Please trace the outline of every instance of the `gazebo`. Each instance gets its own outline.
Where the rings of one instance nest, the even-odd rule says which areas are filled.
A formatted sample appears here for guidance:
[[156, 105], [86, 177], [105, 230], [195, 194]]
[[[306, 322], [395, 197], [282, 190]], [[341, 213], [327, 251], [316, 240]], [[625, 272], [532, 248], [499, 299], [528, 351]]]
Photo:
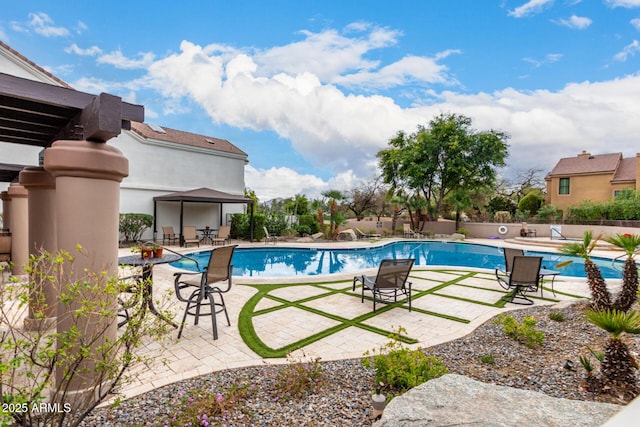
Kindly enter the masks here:
[[[180, 202], [180, 242], [182, 243], [183, 239], [184, 203], [213, 203], [222, 205], [229, 203], [238, 203], [250, 205], [250, 239], [253, 240], [254, 223], [253, 218], [254, 209], [253, 200], [240, 195], [235, 195], [207, 188], [200, 188], [181, 192], [177, 192], [154, 197], [154, 227], [153, 229], [154, 239], [157, 235], [157, 202]], [[222, 221], [222, 215], [219, 220]]]

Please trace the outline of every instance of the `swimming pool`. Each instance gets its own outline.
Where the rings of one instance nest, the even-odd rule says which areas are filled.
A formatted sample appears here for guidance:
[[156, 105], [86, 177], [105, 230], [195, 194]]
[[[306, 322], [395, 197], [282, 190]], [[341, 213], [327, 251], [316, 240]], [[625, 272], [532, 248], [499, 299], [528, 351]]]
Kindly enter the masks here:
[[[277, 277], [308, 276], [339, 273], [349, 273], [377, 267], [382, 259], [391, 258], [415, 258], [415, 265], [471, 267], [492, 269], [505, 267], [502, 248], [487, 245], [468, 243], [431, 241], [421, 242], [400, 241], [374, 247], [351, 249], [294, 248], [236, 248], [232, 259], [234, 276], [255, 277]], [[554, 269], [557, 264], [570, 259], [574, 262], [558, 270], [565, 276], [585, 277], [583, 260], [578, 257], [571, 257], [555, 253], [526, 250], [525, 255], [543, 256], [543, 268]], [[619, 261], [613, 262], [609, 259], [595, 257], [591, 258], [599, 267], [604, 278], [621, 278], [624, 263]], [[196, 259], [201, 267], [207, 266], [210, 251], [199, 251], [187, 255]], [[195, 264], [186, 259], [169, 264], [175, 268], [197, 271]]]

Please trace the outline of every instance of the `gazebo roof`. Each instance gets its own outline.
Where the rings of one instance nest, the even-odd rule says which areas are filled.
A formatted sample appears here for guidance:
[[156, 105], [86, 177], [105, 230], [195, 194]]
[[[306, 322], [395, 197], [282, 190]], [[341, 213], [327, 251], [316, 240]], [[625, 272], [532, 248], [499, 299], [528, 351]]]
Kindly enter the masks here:
[[193, 202], [216, 203], [234, 203], [253, 204], [253, 200], [240, 195], [235, 195], [207, 188], [201, 188], [197, 189], [172, 193], [160, 196], [155, 196], [153, 201], [180, 201]]

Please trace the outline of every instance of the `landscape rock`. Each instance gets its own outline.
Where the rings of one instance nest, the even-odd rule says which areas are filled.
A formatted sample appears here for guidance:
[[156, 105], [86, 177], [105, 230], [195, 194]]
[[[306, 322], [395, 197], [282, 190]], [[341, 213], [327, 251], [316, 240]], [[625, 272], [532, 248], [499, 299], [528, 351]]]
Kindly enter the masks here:
[[374, 427], [402, 427], [467, 425], [490, 426], [573, 426], [599, 426], [623, 408], [621, 406], [605, 403], [581, 401], [550, 397], [542, 393], [484, 383], [459, 375], [449, 374], [422, 384], [395, 398], [387, 405], [380, 420], [374, 423]]

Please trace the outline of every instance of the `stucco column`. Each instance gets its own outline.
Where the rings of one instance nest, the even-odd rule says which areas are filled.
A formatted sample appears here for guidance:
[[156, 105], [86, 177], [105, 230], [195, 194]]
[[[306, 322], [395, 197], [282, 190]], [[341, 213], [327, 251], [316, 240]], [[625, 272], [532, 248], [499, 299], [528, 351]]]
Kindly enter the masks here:
[[13, 264], [13, 275], [24, 274], [25, 270], [24, 268], [28, 261], [29, 257], [28, 234], [28, 194], [26, 188], [17, 183], [11, 183], [7, 191], [8, 197], [10, 201], [9, 206], [10, 228], [12, 235], [12, 251], [11, 260]]
[[2, 228], [5, 229], [10, 229], [10, 199], [7, 191], [3, 191], [1, 192], [0, 193], [0, 200], [2, 200], [3, 208], [3, 218], [2, 224], [3, 222]]
[[[70, 274], [75, 274], [77, 278], [85, 277], [84, 269], [97, 273], [105, 271], [109, 277], [117, 274], [117, 269], [119, 226], [119, 201], [120, 183], [128, 174], [128, 161], [119, 150], [105, 143], [97, 143], [86, 141], [71, 141], [61, 140], [54, 143], [45, 151], [44, 168], [55, 177], [55, 196], [58, 248], [76, 255], [76, 245], [81, 244], [88, 256], [77, 256]], [[112, 319], [105, 319], [98, 315], [94, 318], [82, 319], [83, 325], [77, 325], [80, 331], [93, 331], [107, 328], [102, 340], [95, 343], [93, 348], [100, 346], [105, 339], [114, 340], [116, 336], [117, 320], [115, 315]], [[87, 360], [85, 364], [75, 371], [83, 371], [70, 383], [70, 389], [77, 392], [91, 391], [96, 375], [93, 368], [94, 362]], [[67, 333], [74, 322], [69, 313], [80, 306], [80, 300], [71, 304], [58, 304], [57, 333]], [[59, 368], [56, 377], [59, 384], [63, 379], [63, 368]], [[94, 298], [104, 298], [104, 295], [94, 295]]]
[[[19, 181], [28, 191], [29, 231], [29, 253], [37, 255], [45, 251], [53, 254], [57, 249], [56, 219], [55, 212], [55, 178], [41, 167], [26, 167], [20, 172]], [[41, 284], [39, 289], [44, 299], [44, 313], [40, 313], [48, 323], [53, 325], [56, 316], [58, 296], [56, 290], [52, 287], [50, 282], [45, 280]], [[40, 303], [38, 301], [38, 307], [30, 306], [29, 315], [25, 322], [25, 326], [29, 329], [39, 326], [32, 323]], [[33, 280], [39, 280], [36, 275]]]

